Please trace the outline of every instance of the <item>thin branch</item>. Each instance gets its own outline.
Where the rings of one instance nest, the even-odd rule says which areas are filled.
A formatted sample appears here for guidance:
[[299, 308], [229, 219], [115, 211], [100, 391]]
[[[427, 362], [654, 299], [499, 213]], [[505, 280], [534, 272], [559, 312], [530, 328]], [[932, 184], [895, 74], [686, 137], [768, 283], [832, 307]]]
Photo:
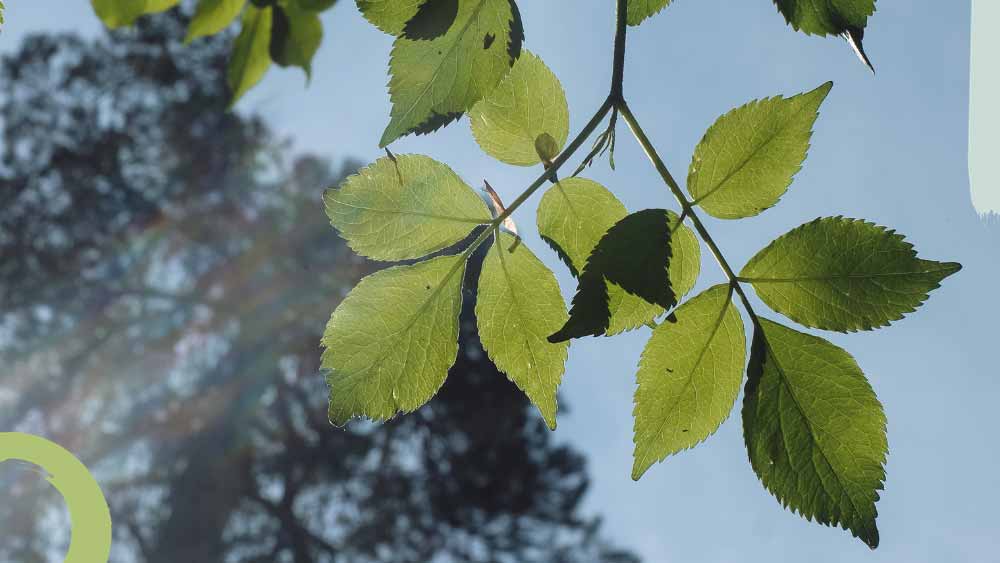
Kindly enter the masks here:
[[756, 327], [759, 323], [758, 318], [752, 307], [748, 298], [741, 285], [738, 277], [734, 272], [693, 208], [693, 204], [687, 198], [669, 171], [635, 117], [626, 102], [623, 100], [618, 103], [617, 109], [647, 156], [682, 208], [682, 217], [689, 218], [694, 228], [710, 250], [720, 267], [727, 277], [730, 285], [740, 299], [745, 309]]

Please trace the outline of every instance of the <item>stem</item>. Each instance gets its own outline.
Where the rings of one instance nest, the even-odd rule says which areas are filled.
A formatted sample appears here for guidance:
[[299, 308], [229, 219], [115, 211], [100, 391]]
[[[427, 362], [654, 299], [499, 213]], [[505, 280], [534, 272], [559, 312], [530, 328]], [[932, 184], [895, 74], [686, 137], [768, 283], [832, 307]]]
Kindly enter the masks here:
[[628, 0], [617, 0], [616, 15], [616, 27], [614, 43], [613, 65], [610, 97], [617, 106], [624, 102], [623, 91], [623, 82], [625, 50], [627, 30], [627, 4]]
[[730, 285], [740, 299], [745, 309], [756, 327], [759, 323], [758, 318], [751, 305], [747, 296], [739, 282], [739, 278], [734, 272], [693, 208], [693, 204], [686, 197], [653, 146], [625, 101], [618, 101], [617, 109], [647, 156], [682, 208], [682, 217], [690, 218], [692, 225], [710, 250], [722, 270], [727, 277]]

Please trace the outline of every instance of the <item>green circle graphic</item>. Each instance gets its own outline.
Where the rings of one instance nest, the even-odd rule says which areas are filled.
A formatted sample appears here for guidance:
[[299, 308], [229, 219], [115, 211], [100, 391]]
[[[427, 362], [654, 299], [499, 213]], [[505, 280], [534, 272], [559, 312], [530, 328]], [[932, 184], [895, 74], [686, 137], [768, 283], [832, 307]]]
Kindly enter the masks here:
[[37, 465], [49, 474], [45, 479], [60, 492], [69, 511], [71, 523], [71, 537], [65, 563], [103, 563], [108, 561], [112, 541], [111, 518], [107, 502], [98, 484], [85, 466], [72, 453], [55, 443], [35, 435], [13, 432], [0, 432], [0, 463], [12, 459], [21, 460]]

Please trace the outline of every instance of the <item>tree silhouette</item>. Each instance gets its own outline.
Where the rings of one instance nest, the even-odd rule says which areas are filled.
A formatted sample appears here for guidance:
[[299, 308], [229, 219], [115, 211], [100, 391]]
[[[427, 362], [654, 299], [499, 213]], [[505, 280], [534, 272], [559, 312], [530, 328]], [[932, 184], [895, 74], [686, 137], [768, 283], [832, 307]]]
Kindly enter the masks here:
[[[380, 425], [359, 423], [337, 430], [325, 420], [326, 392], [316, 347], [329, 313], [357, 280], [375, 267], [354, 257], [329, 226], [322, 211], [321, 192], [357, 165], [336, 166], [316, 156], [293, 156], [260, 119], [225, 111], [228, 98], [223, 73], [231, 36], [225, 34], [182, 46], [186, 16], [176, 10], [91, 42], [69, 35], [29, 37], [0, 69], [0, 113], [3, 117], [0, 174], [0, 360], [0, 429], [34, 432], [55, 439], [81, 455], [106, 490], [115, 523], [114, 561], [474, 562], [632, 562], [635, 556], [611, 547], [599, 534], [599, 520], [581, 515], [580, 501], [589, 484], [582, 456], [555, 442], [522, 395], [486, 358], [475, 334], [474, 295], [465, 296], [459, 358], [438, 397], [417, 413]], [[62, 517], [50, 491], [32, 473], [1, 471], [0, 560], [33, 561], [59, 554], [68, 538], [54, 531]]]

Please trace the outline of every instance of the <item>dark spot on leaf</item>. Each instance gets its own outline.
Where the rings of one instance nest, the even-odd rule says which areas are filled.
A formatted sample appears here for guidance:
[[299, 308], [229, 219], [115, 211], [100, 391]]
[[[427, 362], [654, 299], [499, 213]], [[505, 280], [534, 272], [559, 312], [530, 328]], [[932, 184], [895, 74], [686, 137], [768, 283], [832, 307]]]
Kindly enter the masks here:
[[484, 50], [489, 49], [494, 42], [496, 38], [493, 33], [487, 33], [484, 37]]
[[412, 40], [433, 40], [447, 33], [455, 21], [458, 12], [459, 0], [429, 0], [422, 4], [415, 15], [406, 23], [402, 36]]

